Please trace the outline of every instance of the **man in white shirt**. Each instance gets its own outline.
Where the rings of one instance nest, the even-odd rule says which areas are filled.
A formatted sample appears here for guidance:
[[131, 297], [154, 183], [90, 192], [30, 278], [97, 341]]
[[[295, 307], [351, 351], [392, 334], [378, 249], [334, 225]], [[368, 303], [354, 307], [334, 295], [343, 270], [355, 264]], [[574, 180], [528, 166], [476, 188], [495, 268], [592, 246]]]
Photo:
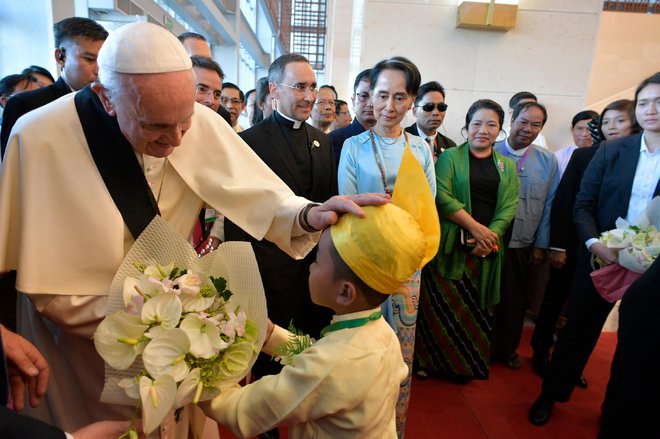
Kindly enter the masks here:
[[589, 131], [588, 124], [593, 119], [598, 117], [598, 113], [591, 110], [585, 110], [577, 113], [573, 118], [571, 124], [571, 131], [574, 142], [574, 144], [562, 148], [555, 152], [559, 168], [560, 176], [562, 176], [574, 151], [579, 148], [589, 147], [593, 145], [593, 139], [592, 139]]

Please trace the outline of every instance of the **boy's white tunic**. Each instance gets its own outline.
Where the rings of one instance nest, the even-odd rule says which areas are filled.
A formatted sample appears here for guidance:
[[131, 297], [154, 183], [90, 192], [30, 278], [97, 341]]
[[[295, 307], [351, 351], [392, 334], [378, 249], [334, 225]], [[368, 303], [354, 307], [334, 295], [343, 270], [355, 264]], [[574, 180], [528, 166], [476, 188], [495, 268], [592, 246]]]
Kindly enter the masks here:
[[[114, 275], [133, 240], [99, 173], [90, 153], [76, 110], [72, 93], [21, 118], [14, 127], [0, 173], [0, 273], [17, 269], [17, 290], [29, 296], [39, 312], [35, 313], [29, 300], [21, 300], [20, 331], [32, 341], [48, 360], [53, 371], [46, 400], [33, 415], [71, 431], [96, 420], [130, 418], [133, 410], [115, 410], [98, 402], [103, 380], [103, 362], [96, 353], [90, 338], [97, 324], [105, 315], [106, 295]], [[296, 222], [297, 213], [308, 201], [295, 195], [214, 112], [196, 103], [191, 129], [184, 135], [182, 144], [169, 156], [158, 197], [161, 215], [186, 238], [190, 235], [201, 206], [206, 203], [224, 214], [242, 228], [257, 237], [271, 240], [294, 257], [303, 257], [315, 244], [319, 236], [302, 235], [291, 238], [300, 229]]]
[[[251, 437], [279, 425], [287, 426], [290, 438], [368, 438], [381, 439], [396, 438], [395, 409], [401, 382], [407, 377], [408, 367], [404, 363], [398, 338], [382, 317], [361, 327], [333, 331], [295, 357], [291, 365], [285, 366], [279, 374], [266, 376], [242, 388], [234, 388], [224, 392], [205, 407], [205, 412], [220, 423], [228, 426], [241, 437]], [[376, 309], [334, 317], [332, 322], [367, 317]], [[274, 333], [267, 347], [282, 341], [282, 337]]]

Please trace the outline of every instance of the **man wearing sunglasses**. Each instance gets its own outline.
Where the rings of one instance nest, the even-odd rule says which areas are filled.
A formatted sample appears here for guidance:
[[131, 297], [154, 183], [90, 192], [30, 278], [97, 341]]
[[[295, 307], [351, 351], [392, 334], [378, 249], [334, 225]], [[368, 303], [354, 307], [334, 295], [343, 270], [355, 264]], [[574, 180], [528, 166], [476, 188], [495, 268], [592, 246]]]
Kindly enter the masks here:
[[437, 131], [442, 124], [447, 110], [447, 105], [445, 102], [445, 91], [441, 84], [436, 81], [431, 81], [420, 86], [419, 92], [416, 98], [413, 110], [413, 114], [416, 118], [417, 122], [406, 129], [407, 132], [425, 139], [432, 149], [434, 161], [445, 149], [456, 146], [455, 142]]

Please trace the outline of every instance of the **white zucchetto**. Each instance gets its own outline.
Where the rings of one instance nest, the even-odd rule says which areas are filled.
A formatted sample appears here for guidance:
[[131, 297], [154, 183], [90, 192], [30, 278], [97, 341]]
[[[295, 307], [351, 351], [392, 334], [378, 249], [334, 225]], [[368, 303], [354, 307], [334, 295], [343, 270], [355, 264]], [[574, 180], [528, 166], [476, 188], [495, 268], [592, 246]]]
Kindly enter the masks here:
[[150, 23], [138, 22], [125, 25], [112, 32], [101, 47], [98, 58], [99, 69], [120, 73], [137, 74], [149, 74], [173, 72], [187, 70], [193, 67], [189, 56], [180, 42], [172, 33], [160, 26]]

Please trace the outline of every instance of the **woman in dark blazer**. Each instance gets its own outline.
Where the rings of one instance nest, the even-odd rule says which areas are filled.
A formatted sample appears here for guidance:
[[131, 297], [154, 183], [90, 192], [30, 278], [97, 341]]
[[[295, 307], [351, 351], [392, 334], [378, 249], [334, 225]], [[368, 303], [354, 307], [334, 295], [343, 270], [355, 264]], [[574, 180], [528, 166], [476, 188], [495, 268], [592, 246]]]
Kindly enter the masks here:
[[654, 195], [660, 195], [660, 167], [658, 163], [660, 155], [660, 71], [642, 82], [635, 92], [635, 117], [643, 131], [639, 134], [603, 143], [594, 156], [585, 172], [575, 204], [574, 221], [577, 231], [579, 246], [578, 263], [569, 298], [568, 323], [560, 334], [554, 349], [548, 372], [543, 382], [541, 393], [530, 409], [529, 420], [536, 425], [543, 425], [548, 421], [555, 402], [567, 402], [595, 346], [603, 326], [613, 306], [598, 294], [590, 278], [592, 253], [608, 265], [618, 262], [615, 253], [597, 240], [602, 232], [615, 228], [615, 220], [620, 217], [633, 223]]

